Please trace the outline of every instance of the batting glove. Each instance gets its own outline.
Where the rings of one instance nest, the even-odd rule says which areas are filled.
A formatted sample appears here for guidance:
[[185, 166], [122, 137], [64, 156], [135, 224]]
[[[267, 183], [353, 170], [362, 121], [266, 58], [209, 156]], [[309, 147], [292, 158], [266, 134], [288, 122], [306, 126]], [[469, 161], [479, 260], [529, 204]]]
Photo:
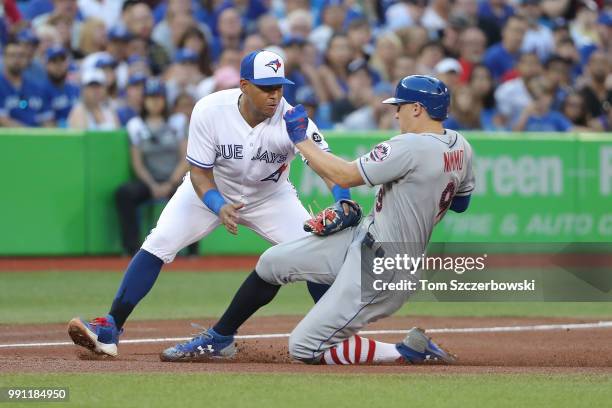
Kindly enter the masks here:
[[300, 104], [285, 112], [284, 117], [288, 134], [291, 141], [296, 144], [306, 139], [306, 132], [308, 125], [308, 116], [306, 111], [303, 105]]

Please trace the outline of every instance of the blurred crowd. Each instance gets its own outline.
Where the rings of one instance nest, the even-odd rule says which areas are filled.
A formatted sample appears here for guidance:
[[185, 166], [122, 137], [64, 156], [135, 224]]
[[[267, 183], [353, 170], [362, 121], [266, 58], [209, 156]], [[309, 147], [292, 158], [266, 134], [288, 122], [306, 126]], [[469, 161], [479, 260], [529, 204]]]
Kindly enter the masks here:
[[[61, 127], [96, 130], [128, 128], [133, 144], [142, 139], [137, 132], [153, 134], [145, 117], [159, 98], [164, 100], [158, 112], [166, 123], [165, 132], [184, 133], [194, 102], [217, 90], [238, 87], [240, 57], [258, 48], [268, 48], [284, 57], [286, 75], [297, 85], [284, 87], [284, 96], [290, 104], [304, 104], [321, 129], [364, 130], [395, 128], [394, 111], [379, 102], [391, 95], [398, 80], [409, 74], [429, 74], [441, 78], [452, 91], [452, 110], [445, 127], [460, 130], [569, 131], [612, 131], [612, 0], [601, 0], [250, 0], [0, 0], [0, 126]], [[166, 196], [173, 188], [168, 185], [159, 188], [155, 196]], [[172, 167], [162, 177], [172, 178]], [[185, 135], [175, 136], [178, 145]], [[144, 106], [148, 95], [150, 107]]]

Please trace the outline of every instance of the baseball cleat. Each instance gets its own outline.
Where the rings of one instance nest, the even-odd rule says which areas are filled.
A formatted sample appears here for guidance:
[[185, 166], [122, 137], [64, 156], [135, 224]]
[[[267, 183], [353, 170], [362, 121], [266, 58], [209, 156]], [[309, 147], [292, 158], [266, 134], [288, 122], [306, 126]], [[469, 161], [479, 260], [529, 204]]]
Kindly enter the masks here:
[[404, 360], [412, 364], [416, 364], [439, 361], [447, 363], [452, 363], [456, 362], [456, 357], [447, 352], [425, 335], [425, 333], [422, 329], [414, 327], [410, 330], [402, 342], [396, 344], [396, 348]]
[[119, 341], [119, 336], [124, 330], [118, 330], [112, 316], [108, 315], [105, 317], [99, 317], [87, 322], [80, 318], [73, 318], [68, 325], [68, 333], [75, 344], [83, 347], [97, 354], [107, 355], [113, 357], [118, 355], [117, 345]]
[[160, 355], [161, 361], [172, 362], [183, 362], [202, 361], [219, 358], [232, 358], [236, 353], [236, 345], [234, 340], [234, 336], [222, 336], [217, 333], [211, 328], [204, 330], [199, 334], [187, 342], [180, 343], [163, 351]]

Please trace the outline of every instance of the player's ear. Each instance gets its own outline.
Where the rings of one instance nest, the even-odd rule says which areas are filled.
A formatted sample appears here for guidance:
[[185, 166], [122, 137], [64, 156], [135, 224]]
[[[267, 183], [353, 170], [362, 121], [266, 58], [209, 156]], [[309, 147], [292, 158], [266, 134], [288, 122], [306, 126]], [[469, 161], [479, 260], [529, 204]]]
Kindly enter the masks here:
[[241, 79], [239, 84], [240, 88], [243, 93], [248, 93], [248, 88], [250, 84], [249, 80]]

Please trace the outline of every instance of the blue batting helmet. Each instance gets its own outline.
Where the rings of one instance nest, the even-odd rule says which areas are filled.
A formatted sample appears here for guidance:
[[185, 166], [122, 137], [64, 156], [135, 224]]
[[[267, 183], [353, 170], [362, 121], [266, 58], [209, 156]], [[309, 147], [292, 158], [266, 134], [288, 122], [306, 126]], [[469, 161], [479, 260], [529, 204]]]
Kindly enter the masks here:
[[446, 120], [450, 104], [450, 93], [446, 85], [440, 80], [431, 76], [417, 75], [407, 76], [400, 80], [396, 88], [394, 97], [384, 100], [383, 103], [397, 105], [413, 103], [418, 103], [423, 106], [431, 118], [439, 121]]

